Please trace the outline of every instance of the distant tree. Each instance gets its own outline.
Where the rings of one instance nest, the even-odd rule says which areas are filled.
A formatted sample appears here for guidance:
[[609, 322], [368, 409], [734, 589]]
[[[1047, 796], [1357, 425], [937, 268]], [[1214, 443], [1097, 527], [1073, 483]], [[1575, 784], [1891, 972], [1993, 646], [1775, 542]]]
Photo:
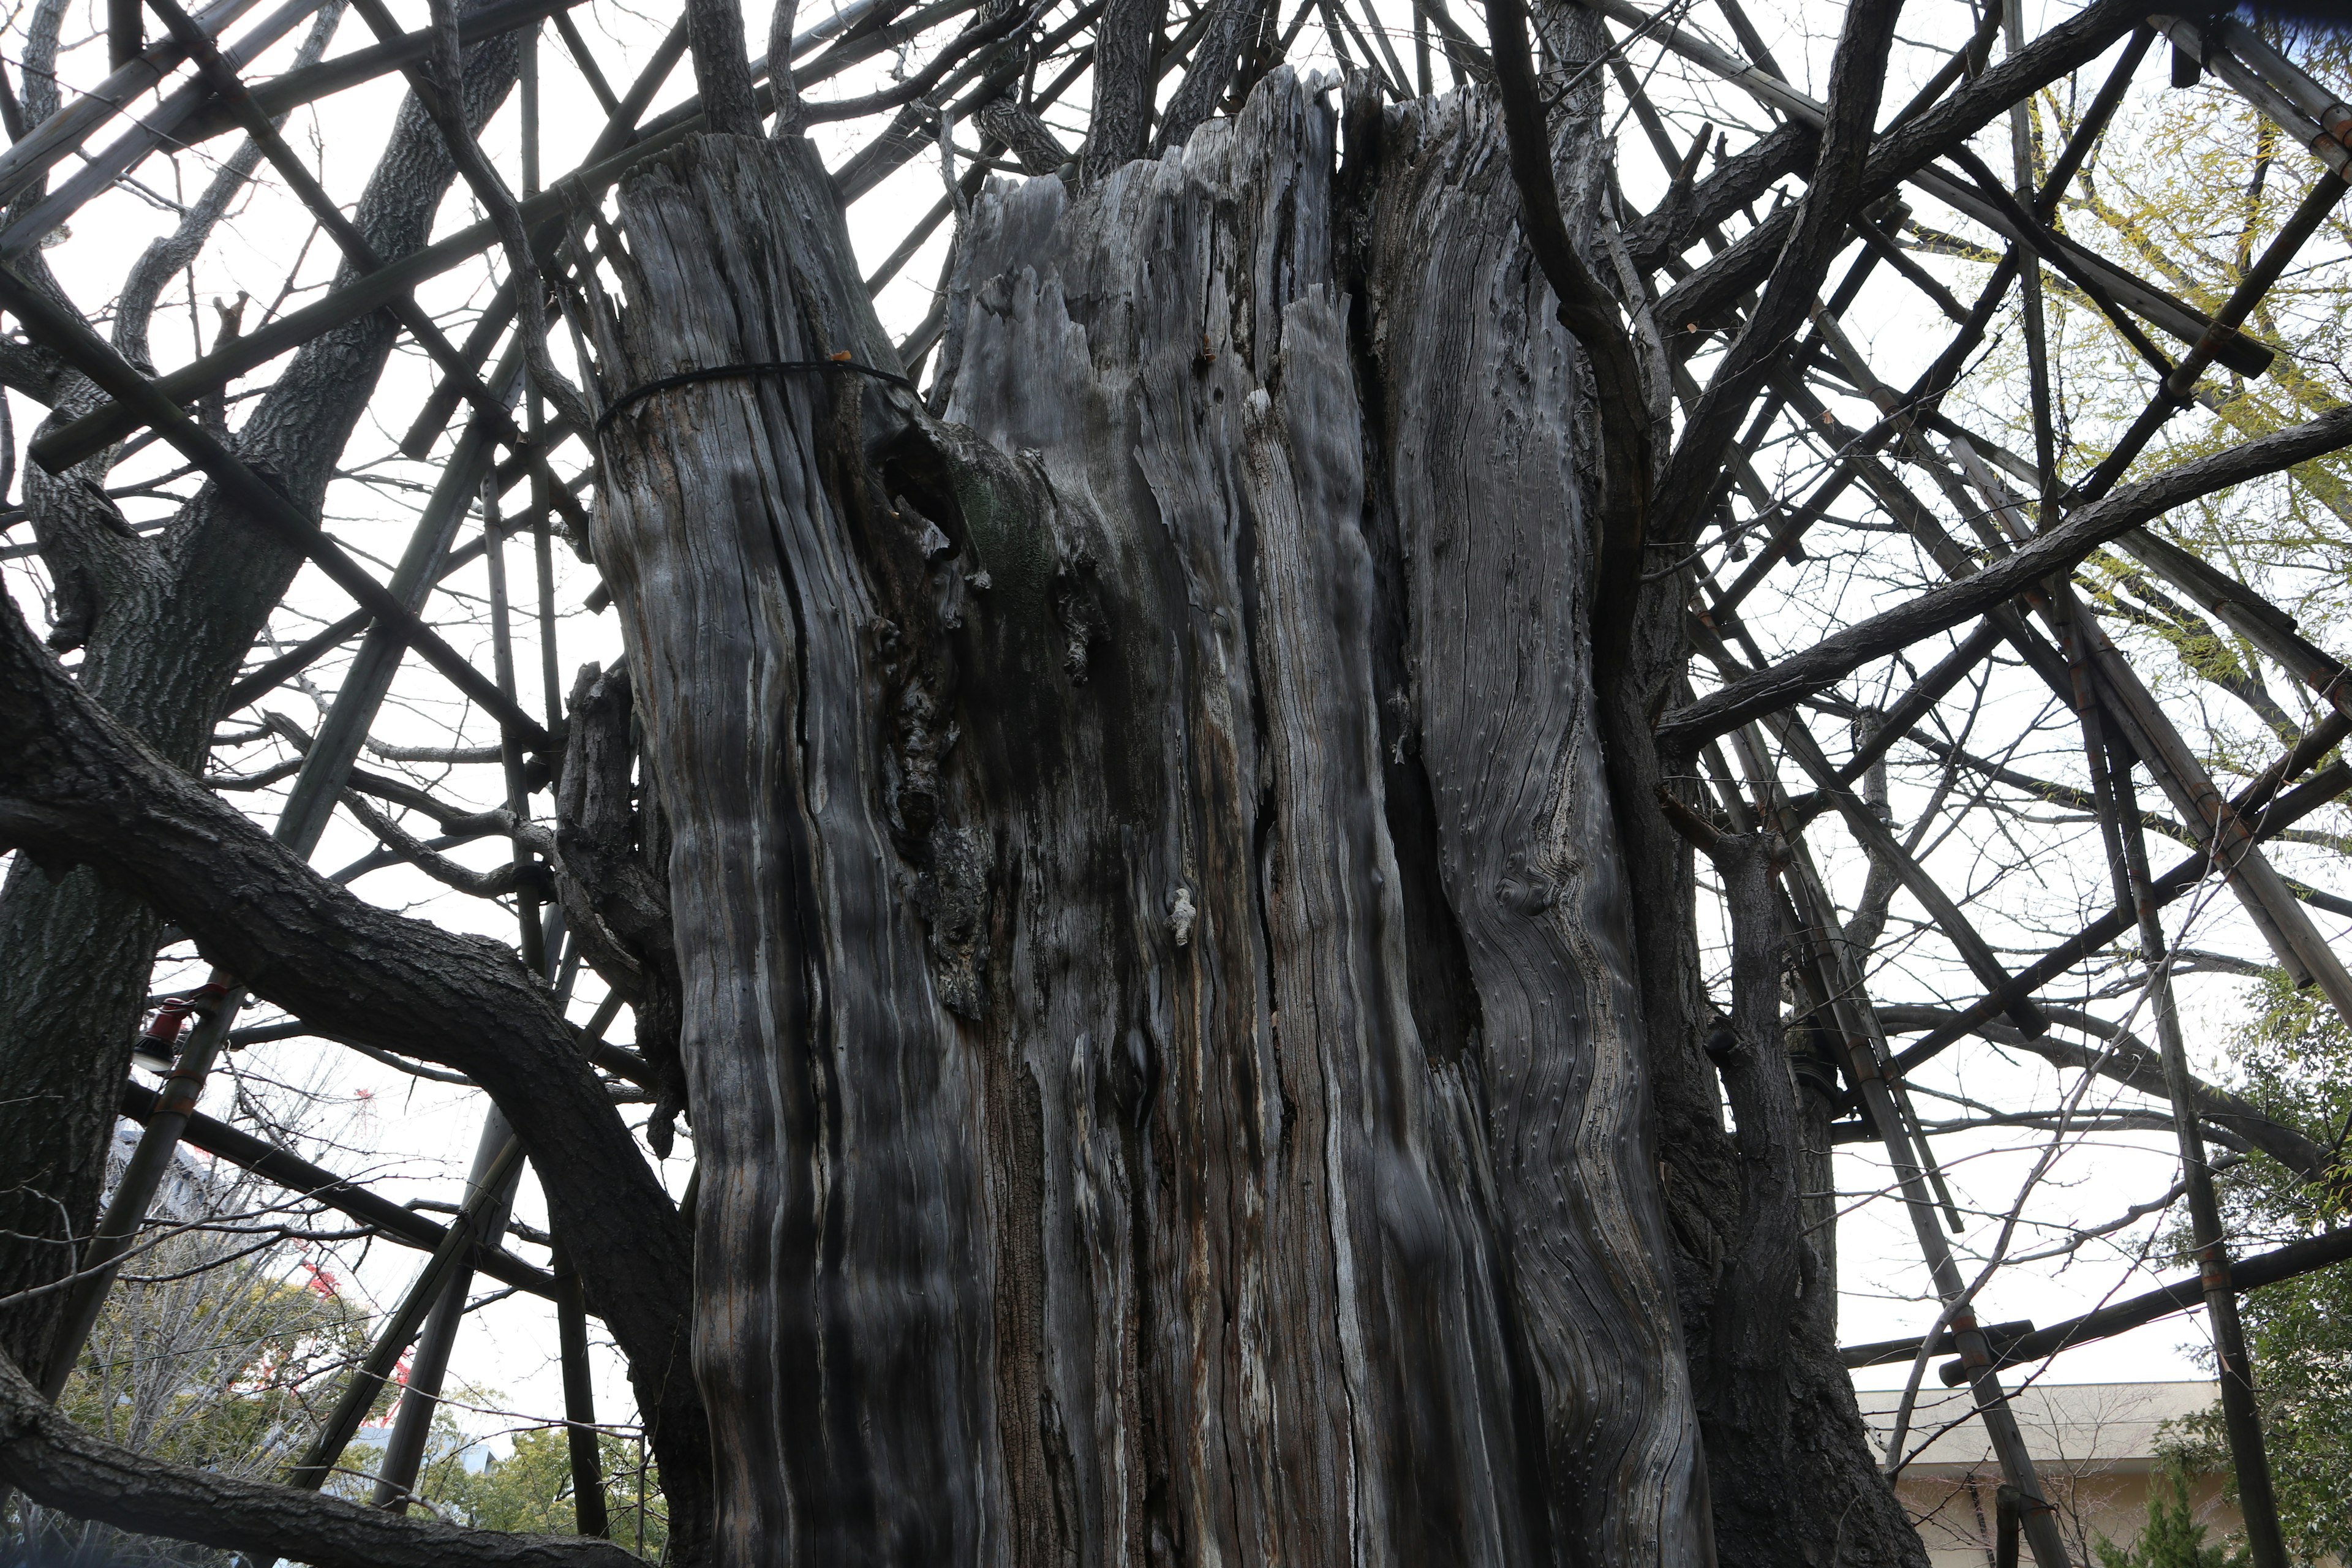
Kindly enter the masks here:
[[[467, 1468], [463, 1450], [451, 1446], [422, 1469], [417, 1492], [443, 1516], [478, 1528], [540, 1533], [572, 1533], [577, 1526], [566, 1435], [560, 1427], [544, 1427], [516, 1434], [510, 1452], [473, 1471]], [[611, 1434], [600, 1434], [602, 1468], [608, 1480], [609, 1535], [649, 1560], [660, 1561], [667, 1541], [667, 1522], [657, 1478], [650, 1476], [641, 1447]]]
[[[58, 1404], [79, 1426], [142, 1456], [237, 1476], [273, 1475], [312, 1434], [312, 1402], [324, 1378], [367, 1347], [367, 1316], [322, 1268], [305, 1268], [296, 1243], [282, 1237], [286, 1216], [252, 1212], [257, 1194], [245, 1184], [222, 1182], [188, 1162], [172, 1187], [179, 1212], [163, 1216], [184, 1227], [134, 1257], [107, 1304]], [[247, 1561], [237, 1553], [138, 1535], [38, 1507], [16, 1494], [0, 1522], [0, 1563], [51, 1565], [228, 1565]]]
[[[2300, 1561], [2352, 1560], [2352, 1269], [2336, 1267], [2244, 1294], [2241, 1309], [2255, 1365], [2269, 1456], [2286, 1541]], [[2334, 1146], [2352, 1123], [2352, 1034], [2330, 1010], [2274, 978], [2263, 983], [2259, 1005], [2230, 1040], [2247, 1098], [2325, 1146]], [[2228, 1220], [2249, 1251], [2340, 1227], [2352, 1219], [2352, 1186], [2339, 1163], [2330, 1182], [2306, 1183], [2259, 1152], [2226, 1173], [2221, 1191]], [[2227, 1469], [2218, 1412], [2182, 1425], [2198, 1462]]]
[[2221, 1545], [2206, 1545], [2207, 1527], [2194, 1518], [2186, 1468], [2177, 1461], [2166, 1468], [2161, 1484], [2150, 1487], [2146, 1526], [2130, 1548], [2121, 1547], [2102, 1535], [2095, 1543], [2101, 1568], [2237, 1568], [2242, 1558]]

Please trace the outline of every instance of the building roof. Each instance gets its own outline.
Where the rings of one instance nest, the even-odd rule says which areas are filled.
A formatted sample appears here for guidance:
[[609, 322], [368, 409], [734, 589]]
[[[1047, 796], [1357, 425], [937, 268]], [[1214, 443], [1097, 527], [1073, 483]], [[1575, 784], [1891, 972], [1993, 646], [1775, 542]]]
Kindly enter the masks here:
[[[2085, 1468], [2113, 1473], [2155, 1469], [2164, 1425], [2208, 1410], [2218, 1401], [2216, 1384], [2203, 1381], [2180, 1382], [2070, 1384], [2034, 1383], [2012, 1391], [2011, 1402], [2030, 1455], [2039, 1464], [2081, 1474]], [[1973, 1416], [1973, 1400], [1967, 1390], [1948, 1390], [1938, 1384], [1920, 1390], [1906, 1439], [1906, 1453], [1933, 1437], [1906, 1468], [1915, 1475], [1958, 1475], [1997, 1468], [1983, 1424]], [[1857, 1397], [1874, 1446], [1883, 1454], [1900, 1398], [1899, 1391], [1858, 1391]]]

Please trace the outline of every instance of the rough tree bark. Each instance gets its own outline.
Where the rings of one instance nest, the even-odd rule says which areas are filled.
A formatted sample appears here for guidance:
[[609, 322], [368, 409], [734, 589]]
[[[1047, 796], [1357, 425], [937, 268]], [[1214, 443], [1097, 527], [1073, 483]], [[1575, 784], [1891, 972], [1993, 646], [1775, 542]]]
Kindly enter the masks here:
[[[901, 392], [820, 166], [805, 142], [708, 134], [666, 154], [620, 192], [625, 310], [602, 324], [614, 388], [740, 366], [633, 401], [606, 431], [595, 552], [623, 619], [636, 710], [667, 823], [683, 1057], [699, 1167], [695, 1353], [718, 1450], [720, 1561], [1704, 1563], [1715, 1560], [1706, 1471], [1748, 1463], [1735, 1444], [1706, 1456], [1692, 1382], [1742, 1184], [1690, 1026], [1697, 980], [1689, 936], [1642, 954], [1590, 668], [1596, 414], [1587, 372], [1526, 251], [1496, 115], [1475, 94], [1387, 110], [1352, 100], [1346, 163], [1323, 96], [1284, 71], [1161, 161], [1123, 164], [1074, 195], [1054, 178], [992, 187], [973, 206], [953, 284], [942, 418]], [[1765, 1311], [1793, 1346], [1769, 1470], [1813, 1481], [1725, 1560], [1925, 1562], [1872, 1466], [1814, 1295]], [[1567, 132], [1563, 205], [1588, 226], [1605, 180], [1597, 120]], [[1661, 1149], [1651, 1085], [1666, 1058], [1687, 1152]], [[1668, 1204], [1658, 1175], [1667, 1154], [1723, 1189]], [[1748, 1198], [1796, 1228], [1786, 1161]], [[1664, 852], [1647, 896], [1688, 899], [1688, 861]], [[1747, 1344], [1724, 1378], [1769, 1381], [1769, 1354]], [[1759, 1275], [1785, 1292], [1807, 1271], [1783, 1249]], [[1636, 668], [1680, 632], [1654, 615]]]

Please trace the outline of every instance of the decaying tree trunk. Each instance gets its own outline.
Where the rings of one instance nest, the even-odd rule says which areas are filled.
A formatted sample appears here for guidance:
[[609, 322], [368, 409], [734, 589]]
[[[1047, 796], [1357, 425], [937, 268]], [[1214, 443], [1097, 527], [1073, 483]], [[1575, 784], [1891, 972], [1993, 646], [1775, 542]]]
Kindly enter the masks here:
[[[961, 236], [940, 418], [899, 389], [820, 165], [805, 143], [709, 134], [664, 157], [621, 192], [625, 306], [603, 347], [628, 384], [739, 366], [632, 401], [609, 425], [595, 552], [624, 621], [636, 708], [667, 824], [683, 1051], [698, 1160], [696, 1357], [719, 1452], [722, 1562], [1702, 1563], [1715, 1557], [1685, 1321], [1708, 1244], [1666, 1224], [1631, 907], [1589, 668], [1591, 393], [1519, 235], [1500, 125], [1478, 96], [1351, 114], [1346, 162], [1323, 94], [1283, 70], [1162, 161], [1129, 163], [1075, 196], [1053, 177], [990, 189]], [[1805, 1390], [1787, 1416], [1833, 1512], [1738, 1561], [1923, 1560], [1864, 1453], [1849, 1394], [1824, 1416]], [[1572, 216], [1599, 200], [1601, 126], [1562, 166]]]

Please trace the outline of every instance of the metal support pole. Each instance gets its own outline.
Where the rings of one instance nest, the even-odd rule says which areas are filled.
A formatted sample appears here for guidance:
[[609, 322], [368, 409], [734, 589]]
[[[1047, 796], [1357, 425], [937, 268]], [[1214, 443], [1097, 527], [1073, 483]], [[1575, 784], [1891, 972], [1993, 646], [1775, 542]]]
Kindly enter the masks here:
[[334, 1406], [306, 1455], [289, 1471], [288, 1485], [316, 1490], [323, 1484], [440, 1296], [440, 1289], [462, 1260], [471, 1257], [483, 1228], [484, 1210], [519, 1168], [522, 1157], [519, 1141], [509, 1139], [455, 1216], [443, 1241], [382, 1328], [369, 1353], [344, 1385]]
[[[406, 1510], [423, 1460], [454, 1343], [465, 1313], [473, 1271], [470, 1252], [455, 1259], [434, 1288], [435, 1299], [415, 1351], [376, 1479], [373, 1504], [400, 1513]], [[515, 1139], [505, 1117], [493, 1106], [485, 1117], [468, 1181], [467, 1205], [476, 1212], [472, 1233], [481, 1244], [495, 1246], [503, 1236], [522, 1162], [504, 1157]]]
[[2286, 1568], [2285, 1553], [2255, 1394], [2253, 1367], [2245, 1346], [2231, 1271], [2230, 1255], [2196, 1110], [2196, 1098], [2168, 973], [2166, 937], [2152, 889], [2145, 846], [2145, 831], [2127, 761], [2119, 758], [2113, 773], [2145, 963], [2150, 974], [2164, 1073], [2173, 1109], [2200, 1278], [2214, 1343], [2224, 1423], [2254, 1568]]
[[556, 1305], [569, 1458], [572, 1480], [576, 1531], [581, 1535], [604, 1537], [610, 1533], [588, 1352], [584, 1297], [577, 1272], [560, 1241], [553, 1248], [551, 1268], [557, 1283]]
[[[557, 1283], [556, 1310], [564, 1399], [567, 1447], [572, 1481], [575, 1530], [583, 1536], [606, 1537], [610, 1532], [590, 1364], [583, 1290], [567, 1250], [559, 1240], [552, 1248], [551, 1267]], [[556, 621], [550, 498], [542, 470], [531, 474], [530, 513], [539, 596], [540, 650], [543, 703], [551, 733], [558, 731], [563, 718]], [[525, 198], [538, 194], [541, 179], [541, 107], [537, 33], [527, 38], [522, 66], [522, 181]], [[544, 409], [540, 392], [525, 376], [525, 429], [534, 447], [544, 439]], [[566, 966], [558, 978], [559, 994], [568, 998], [580, 957], [576, 942], [570, 944]], [[564, 34], [583, 68], [602, 84], [576, 33]], [[560, 924], [561, 905], [551, 910], [551, 927]], [[569, 29], [568, 20], [559, 16], [559, 26]]]

